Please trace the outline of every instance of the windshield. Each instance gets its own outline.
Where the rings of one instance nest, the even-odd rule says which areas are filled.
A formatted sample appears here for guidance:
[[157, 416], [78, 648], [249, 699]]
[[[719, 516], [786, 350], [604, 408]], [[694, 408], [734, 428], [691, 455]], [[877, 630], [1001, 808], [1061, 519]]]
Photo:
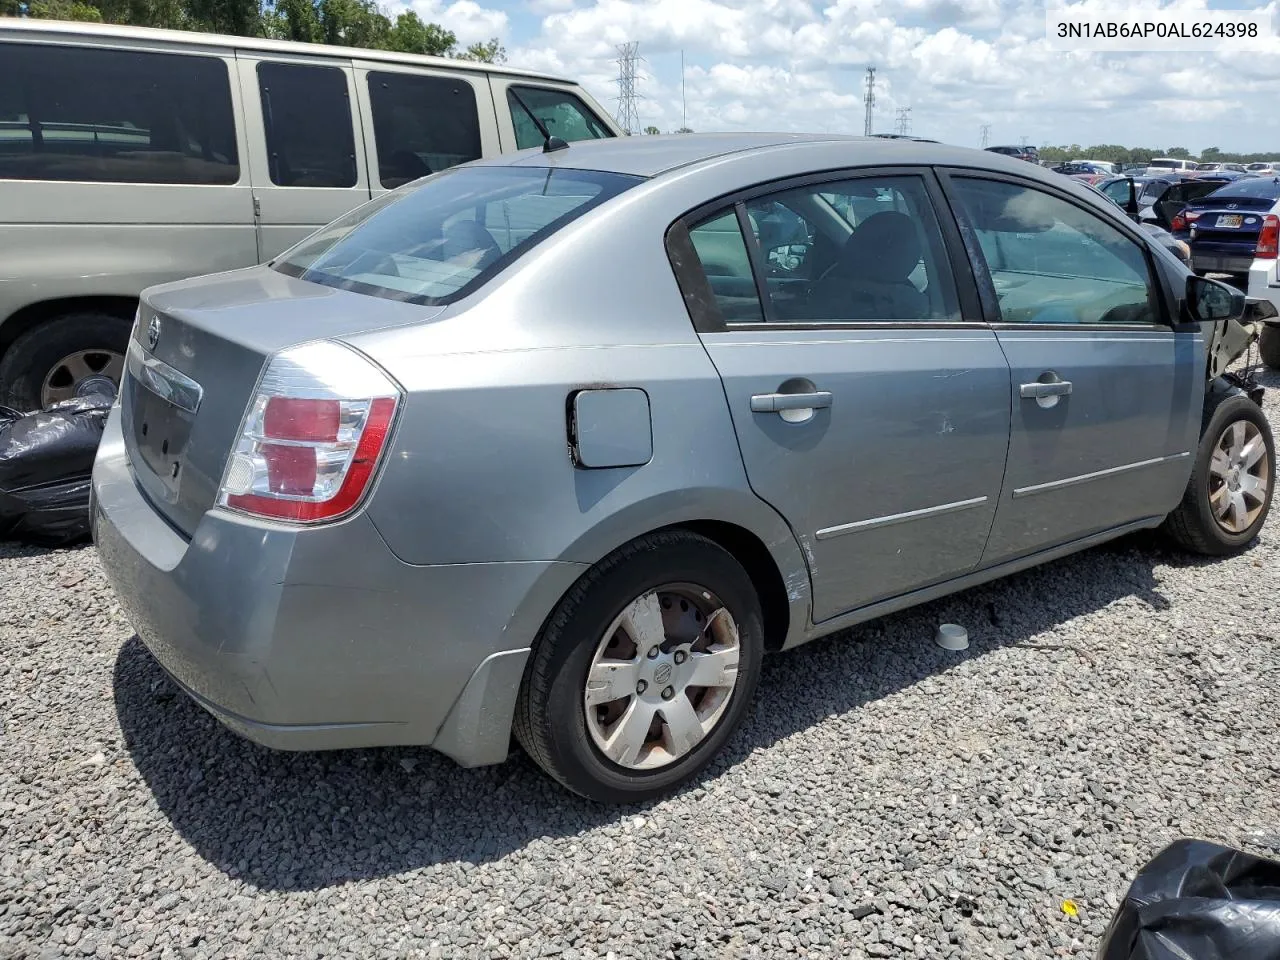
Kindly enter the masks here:
[[534, 245], [599, 204], [642, 182], [642, 178], [602, 172], [555, 168], [479, 166], [451, 169], [373, 200], [307, 238], [271, 264], [278, 271], [313, 282], [362, 293], [421, 304], [447, 304], [471, 292]]

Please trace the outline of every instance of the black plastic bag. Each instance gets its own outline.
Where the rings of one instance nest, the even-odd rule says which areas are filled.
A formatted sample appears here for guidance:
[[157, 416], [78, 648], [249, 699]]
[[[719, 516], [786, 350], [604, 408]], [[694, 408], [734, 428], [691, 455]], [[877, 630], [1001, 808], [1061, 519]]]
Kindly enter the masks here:
[[1280, 863], [1202, 840], [1181, 839], [1166, 847], [1138, 873], [1104, 936], [1097, 960], [1280, 960]]
[[16, 539], [46, 545], [66, 545], [89, 537], [89, 492], [92, 467], [113, 398], [102, 394], [65, 401], [24, 416], [9, 408], [0, 408], [0, 539]]

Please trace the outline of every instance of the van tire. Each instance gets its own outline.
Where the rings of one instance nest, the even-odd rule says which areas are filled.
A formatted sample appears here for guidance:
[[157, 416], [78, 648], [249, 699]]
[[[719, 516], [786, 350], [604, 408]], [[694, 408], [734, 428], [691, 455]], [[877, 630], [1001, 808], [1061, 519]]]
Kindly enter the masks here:
[[1270, 369], [1280, 369], [1280, 328], [1266, 323], [1262, 329], [1258, 342], [1258, 350], [1263, 363]]
[[0, 359], [0, 404], [24, 411], [42, 409], [42, 388], [47, 376], [62, 359], [78, 351], [99, 350], [125, 356], [132, 322], [115, 314], [97, 311], [85, 311], [58, 315], [28, 330], [15, 339]]

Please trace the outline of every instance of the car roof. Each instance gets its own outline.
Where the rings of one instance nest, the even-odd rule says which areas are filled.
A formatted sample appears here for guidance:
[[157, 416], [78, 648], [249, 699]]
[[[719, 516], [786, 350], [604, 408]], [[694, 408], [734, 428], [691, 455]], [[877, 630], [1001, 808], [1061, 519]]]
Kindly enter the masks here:
[[116, 40], [132, 40], [146, 45], [237, 49], [284, 55], [321, 56], [416, 65], [456, 71], [482, 72], [562, 83], [574, 83], [561, 77], [481, 62], [370, 49], [223, 35], [211, 33], [71, 21], [57, 21], [0, 17], [0, 37], [11, 37], [25, 33], [55, 36], [59, 39]]
[[672, 170], [736, 155], [787, 149], [793, 153], [797, 173], [805, 170], [804, 157], [807, 153], [829, 157], [832, 146], [847, 146], [850, 166], [910, 164], [951, 165], [1008, 171], [1054, 183], [1061, 182], [1058, 174], [1025, 161], [984, 150], [952, 146], [931, 141], [820, 134], [776, 133], [724, 133], [704, 134], [648, 135], [573, 142], [569, 147], [546, 153], [538, 148], [476, 161], [479, 165], [551, 167], [591, 170], [652, 178]]

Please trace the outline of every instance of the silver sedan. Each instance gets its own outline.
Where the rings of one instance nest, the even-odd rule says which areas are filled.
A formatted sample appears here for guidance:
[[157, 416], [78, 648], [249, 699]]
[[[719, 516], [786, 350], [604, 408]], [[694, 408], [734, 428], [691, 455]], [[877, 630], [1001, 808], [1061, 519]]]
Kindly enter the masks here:
[[1272, 433], [1257, 403], [1222, 371], [1253, 335], [1241, 295], [1189, 271], [1105, 199], [1048, 171], [994, 154], [906, 140], [767, 135], [681, 136], [547, 146], [442, 172], [371, 202], [263, 266], [148, 289], [130, 341], [125, 379], [94, 470], [95, 530], [105, 569], [146, 646], [187, 693], [230, 727], [270, 747], [305, 750], [392, 744], [427, 744], [469, 766], [503, 761], [513, 734], [535, 761], [570, 789], [607, 802], [653, 797], [695, 776], [734, 733], [757, 686], [762, 655], [1145, 528], [1161, 527], [1187, 549], [1221, 555], [1248, 547], [1267, 517], [1275, 474]]

